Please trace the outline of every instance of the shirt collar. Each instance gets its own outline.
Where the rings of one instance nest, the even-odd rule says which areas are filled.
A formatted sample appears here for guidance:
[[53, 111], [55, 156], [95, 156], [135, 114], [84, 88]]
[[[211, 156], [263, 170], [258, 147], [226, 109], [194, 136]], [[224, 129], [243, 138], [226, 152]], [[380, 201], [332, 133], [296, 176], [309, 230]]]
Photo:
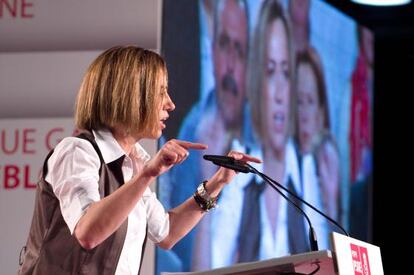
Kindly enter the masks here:
[[[117, 159], [126, 154], [122, 148], [113, 136], [109, 129], [102, 129], [100, 130], [92, 130], [94, 136], [97, 144], [102, 154], [102, 156], [106, 164], [107, 164]], [[145, 162], [149, 160], [150, 158], [149, 154], [145, 150], [138, 142], [135, 145], [135, 150], [132, 150], [132, 154], [137, 158], [142, 160]]]
[[[285, 161], [286, 165], [286, 169], [283, 180], [280, 184], [286, 186], [288, 181], [290, 177], [296, 190], [300, 195], [302, 192], [302, 188], [300, 179], [300, 175], [296, 153], [295, 148], [291, 139], [288, 140], [286, 147], [286, 157]], [[264, 183], [263, 179], [259, 175], [245, 174], [239, 174], [237, 178], [244, 177], [242, 176], [247, 175], [248, 179], [249, 180], [241, 181], [240, 184], [243, 188], [248, 184], [253, 175], [257, 183], [260, 184]], [[263, 155], [262, 151], [254, 147], [250, 149], [249, 155], [250, 155], [263, 160]], [[253, 163], [249, 163], [259, 171], [263, 173], [263, 163]], [[238, 143], [233, 143], [232, 149], [244, 152], [246, 151], [240, 148], [242, 147], [233, 146]]]

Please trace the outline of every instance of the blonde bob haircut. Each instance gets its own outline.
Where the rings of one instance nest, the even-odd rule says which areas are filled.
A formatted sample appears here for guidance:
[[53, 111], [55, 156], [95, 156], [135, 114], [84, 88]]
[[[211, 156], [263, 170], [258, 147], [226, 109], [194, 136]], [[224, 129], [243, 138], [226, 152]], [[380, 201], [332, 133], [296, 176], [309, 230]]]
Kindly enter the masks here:
[[289, 105], [290, 109], [289, 118], [289, 124], [288, 135], [292, 135], [294, 131], [294, 126], [293, 128], [295, 112], [294, 107], [295, 98], [294, 89], [295, 79], [293, 67], [294, 61], [293, 63], [294, 57], [291, 39], [290, 24], [287, 17], [284, 13], [282, 7], [277, 0], [265, 0], [261, 7], [253, 39], [255, 46], [251, 48], [249, 56], [248, 77], [248, 93], [247, 93], [251, 108], [251, 114], [254, 127], [259, 139], [263, 139], [265, 133], [263, 99], [263, 78], [266, 74], [265, 70], [266, 66], [266, 61], [267, 39], [269, 26], [274, 22], [278, 20], [281, 20], [283, 24], [287, 38], [288, 45], [289, 71], [289, 79], [290, 87], [289, 96], [290, 100]]
[[129, 133], [151, 133], [159, 123], [159, 108], [162, 98], [161, 89], [167, 85], [167, 73], [166, 64], [162, 57], [154, 52], [134, 46], [117, 46], [107, 50], [98, 56], [89, 67], [84, 76], [77, 98], [75, 110], [75, 121], [77, 129], [95, 130], [106, 128], [112, 129], [119, 127]]

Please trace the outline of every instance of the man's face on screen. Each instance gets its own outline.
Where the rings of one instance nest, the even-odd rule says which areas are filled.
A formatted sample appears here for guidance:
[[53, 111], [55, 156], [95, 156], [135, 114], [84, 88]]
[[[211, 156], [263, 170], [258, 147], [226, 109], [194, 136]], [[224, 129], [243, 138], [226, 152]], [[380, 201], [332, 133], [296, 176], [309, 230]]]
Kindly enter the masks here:
[[222, 6], [218, 10], [218, 18], [213, 48], [214, 58], [214, 66], [216, 86], [217, 99], [219, 110], [225, 121], [227, 127], [233, 128], [238, 127], [242, 120], [242, 114], [245, 97], [245, 77], [246, 69], [247, 47], [248, 32], [247, 31], [247, 20], [245, 11], [243, 7], [235, 1], [223, 1]]

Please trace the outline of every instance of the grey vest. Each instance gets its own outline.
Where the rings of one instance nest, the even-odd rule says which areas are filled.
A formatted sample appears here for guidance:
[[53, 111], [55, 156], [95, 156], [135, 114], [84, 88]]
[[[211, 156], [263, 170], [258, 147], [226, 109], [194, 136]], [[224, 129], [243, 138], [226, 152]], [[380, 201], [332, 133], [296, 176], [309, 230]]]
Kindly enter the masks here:
[[[43, 166], [43, 173], [37, 187], [34, 212], [31, 226], [20, 269], [18, 274], [103, 274], [114, 274], [121, 252], [124, 242], [127, 230], [127, 220], [121, 225], [119, 229], [98, 246], [91, 250], [86, 250], [82, 248], [74, 236], [72, 236], [62, 216], [58, 199], [53, 192], [52, 187], [45, 180], [47, 172], [47, 162], [52, 152], [51, 151], [47, 157]], [[79, 137], [90, 141], [99, 156], [101, 163], [99, 183], [99, 192], [101, 198], [107, 196], [115, 191], [124, 183], [121, 168], [121, 163], [115, 161], [106, 165], [91, 132], [83, 132]], [[142, 254], [145, 252], [143, 246]]]

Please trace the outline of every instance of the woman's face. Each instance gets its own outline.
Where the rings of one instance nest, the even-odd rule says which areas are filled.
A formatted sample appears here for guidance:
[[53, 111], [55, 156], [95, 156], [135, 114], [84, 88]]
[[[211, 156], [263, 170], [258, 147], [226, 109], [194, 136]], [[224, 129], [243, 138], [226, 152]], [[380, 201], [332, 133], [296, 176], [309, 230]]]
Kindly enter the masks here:
[[317, 84], [316, 77], [311, 67], [308, 63], [301, 63], [298, 68], [297, 73], [297, 105], [299, 146], [302, 153], [309, 153], [312, 148], [312, 141], [315, 136], [321, 129], [321, 113], [319, 107]]
[[175, 109], [175, 105], [170, 97], [168, 93], [168, 87], [166, 75], [164, 75], [161, 82], [161, 86], [158, 92], [159, 94], [156, 95], [160, 97], [159, 112], [159, 129], [157, 134], [157, 138], [161, 137], [162, 131], [166, 126], [165, 121], [167, 120], [169, 116], [169, 112], [173, 111]]
[[290, 99], [290, 82], [291, 78], [290, 71], [290, 59], [287, 34], [282, 20], [278, 19], [269, 24], [268, 34], [266, 42], [264, 69], [263, 88], [263, 104], [264, 108], [262, 110], [264, 119], [263, 130], [265, 144], [277, 152], [283, 150], [286, 143], [289, 129]]
[[175, 106], [168, 93], [167, 79], [166, 75], [162, 74], [161, 79], [158, 83], [160, 83], [159, 87], [154, 91], [155, 95], [156, 105], [158, 109], [158, 115], [157, 113], [158, 118], [157, 122], [158, 122], [157, 126], [153, 128], [152, 132], [144, 138], [157, 139], [162, 136], [162, 132], [166, 127], [166, 121], [169, 117], [169, 113], [175, 109]]

